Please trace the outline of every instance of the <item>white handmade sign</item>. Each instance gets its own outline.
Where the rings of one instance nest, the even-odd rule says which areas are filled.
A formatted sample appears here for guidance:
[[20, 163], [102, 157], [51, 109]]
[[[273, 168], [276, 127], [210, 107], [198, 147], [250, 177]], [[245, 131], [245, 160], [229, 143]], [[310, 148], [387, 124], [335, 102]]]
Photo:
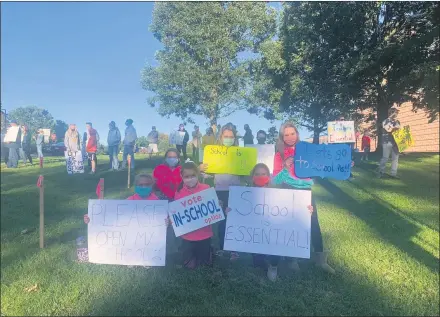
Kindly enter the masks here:
[[183, 131], [173, 131], [170, 133], [169, 142], [172, 145], [183, 145], [183, 141], [185, 136], [185, 132]]
[[6, 134], [4, 138], [4, 142], [7, 143], [12, 142], [16, 142], [18, 133], [19, 133], [19, 126], [12, 126], [8, 128]]
[[49, 143], [50, 137], [50, 131], [52, 130], [48, 129], [41, 129], [43, 130], [44, 142], [45, 143]]
[[311, 203], [311, 190], [299, 190], [266, 188], [242, 187], [230, 186], [228, 206], [232, 209], [228, 212], [224, 245], [224, 250], [302, 258], [310, 258], [310, 245], [311, 237], [310, 233], [311, 217], [308, 207]]
[[333, 121], [327, 123], [328, 129], [328, 143], [352, 143], [356, 142], [356, 139], [354, 125], [354, 121]]
[[189, 233], [225, 219], [223, 212], [221, 208], [215, 191], [212, 187], [208, 189], [197, 193], [192, 196], [189, 196], [175, 201], [169, 204], [169, 215], [172, 221], [173, 227], [176, 237]]
[[64, 151], [65, 155], [66, 163], [67, 173], [70, 174], [84, 173], [84, 169], [83, 156], [81, 151], [74, 152]]
[[164, 266], [166, 254], [166, 225], [165, 220], [167, 216], [168, 201], [156, 200], [89, 200], [88, 213], [90, 220], [88, 227], [88, 244], [89, 262], [104, 264], [132, 265], [151, 266]]
[[246, 147], [251, 147], [256, 148], [258, 152], [257, 157], [257, 163], [263, 163], [268, 166], [269, 169], [271, 174], [273, 173], [273, 168], [275, 152], [275, 145], [273, 144], [268, 144], [260, 145], [256, 144], [258, 145], [246, 145]]

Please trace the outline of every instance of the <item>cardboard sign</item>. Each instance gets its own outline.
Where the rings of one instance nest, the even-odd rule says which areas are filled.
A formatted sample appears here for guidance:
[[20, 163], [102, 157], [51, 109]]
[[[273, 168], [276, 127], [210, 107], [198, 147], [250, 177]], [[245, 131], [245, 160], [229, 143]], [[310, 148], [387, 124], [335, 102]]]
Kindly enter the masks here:
[[273, 173], [273, 169], [275, 152], [275, 145], [273, 144], [266, 144], [264, 145], [246, 145], [246, 147], [252, 147], [257, 149], [257, 163], [263, 163], [267, 165], [269, 169], [271, 174]]
[[333, 121], [328, 123], [328, 143], [352, 143], [356, 142], [356, 139], [354, 125], [354, 121]]
[[229, 147], [221, 146], [207, 145], [204, 150], [203, 162], [209, 165], [205, 173], [220, 174], [245, 175], [248, 176], [257, 162], [257, 149], [248, 147], [242, 148], [233, 146]]
[[8, 128], [6, 134], [4, 138], [4, 142], [7, 143], [12, 142], [16, 142], [18, 133], [19, 133], [19, 126], [12, 126]]
[[185, 136], [185, 132], [183, 131], [172, 131], [169, 138], [169, 143], [173, 145], [183, 145], [183, 141]]
[[278, 189], [272, 188], [238, 187], [230, 187], [228, 204], [231, 209], [227, 217], [224, 250], [303, 258], [310, 258], [311, 231], [311, 217], [308, 207], [311, 203], [311, 191], [307, 190]]
[[50, 131], [52, 130], [48, 129], [41, 129], [43, 130], [44, 142], [45, 143], [49, 143], [50, 137], [50, 133], [51, 135]]
[[345, 180], [349, 178], [351, 171], [351, 149], [349, 145], [345, 144], [330, 144], [332, 145], [319, 144], [319, 145], [306, 142], [299, 142], [296, 146], [294, 161], [295, 174], [301, 178], [313, 177], [317, 176], [323, 178], [332, 178], [340, 180]]
[[221, 208], [214, 188], [210, 188], [197, 193], [192, 196], [189, 196], [175, 201], [169, 204], [169, 215], [172, 220], [173, 227], [176, 237], [178, 237], [187, 233], [194, 231], [225, 219], [223, 212]]
[[168, 205], [168, 201], [154, 200], [89, 200], [88, 209], [88, 215], [90, 219], [88, 226], [88, 245], [89, 261], [93, 263], [127, 265], [158, 266], [164, 266], [166, 253], [166, 225], [165, 220], [167, 216]]
[[74, 152], [74, 153], [66, 151], [63, 153], [65, 154], [67, 173], [69, 174], [84, 173], [84, 171], [83, 156], [81, 151]]

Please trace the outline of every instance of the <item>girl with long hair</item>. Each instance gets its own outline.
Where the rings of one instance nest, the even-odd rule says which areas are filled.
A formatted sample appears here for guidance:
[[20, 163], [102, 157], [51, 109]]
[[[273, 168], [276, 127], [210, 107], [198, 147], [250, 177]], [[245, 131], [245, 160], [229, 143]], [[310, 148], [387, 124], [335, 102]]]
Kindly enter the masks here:
[[[313, 184], [313, 180], [309, 178], [302, 179], [297, 177], [295, 173], [294, 166], [295, 146], [300, 140], [298, 129], [296, 127], [292, 122], [286, 122], [280, 127], [278, 140], [276, 146], [276, 153], [274, 159], [274, 168], [273, 173], [274, 177], [273, 182], [283, 188], [292, 189], [311, 190]], [[318, 218], [318, 212], [314, 198], [312, 197], [312, 202], [313, 212], [311, 218], [311, 242], [315, 253], [311, 257], [315, 259], [316, 265], [325, 271], [333, 274], [335, 273], [334, 269], [327, 264], [328, 252], [324, 252], [322, 236]], [[296, 271], [299, 271], [299, 266], [296, 259], [294, 258], [291, 263], [291, 268]]]

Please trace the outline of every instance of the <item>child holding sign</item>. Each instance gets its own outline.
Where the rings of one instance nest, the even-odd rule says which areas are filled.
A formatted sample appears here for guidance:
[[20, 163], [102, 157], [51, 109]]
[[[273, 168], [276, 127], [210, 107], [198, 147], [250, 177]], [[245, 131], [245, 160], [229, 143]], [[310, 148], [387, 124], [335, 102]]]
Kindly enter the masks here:
[[[127, 200], [160, 200], [153, 192], [154, 180], [152, 176], [148, 174], [138, 174], [135, 179], [135, 194], [127, 198]], [[88, 214], [84, 214], [84, 223], [87, 224], [91, 221]], [[133, 266], [128, 266], [131, 267]]]
[[[183, 241], [181, 246], [183, 253], [183, 265], [187, 268], [193, 269], [203, 265], [212, 265], [212, 259], [211, 240], [213, 233], [211, 225], [207, 226], [182, 236]], [[182, 182], [179, 190], [175, 195], [175, 200], [177, 200], [188, 196], [192, 196], [196, 193], [208, 189], [210, 186], [199, 182], [199, 170], [197, 166], [194, 162], [185, 162], [181, 170]], [[169, 219], [167, 223], [171, 223]]]
[[[222, 206], [223, 210], [228, 206], [229, 192], [229, 186], [240, 186], [241, 182], [240, 176], [227, 174], [215, 174], [214, 179], [215, 189], [217, 193], [218, 198]], [[236, 130], [232, 123], [228, 123], [222, 127], [219, 136], [218, 144], [226, 147], [227, 148], [237, 145], [237, 137]], [[226, 228], [226, 222], [222, 220], [219, 224], [218, 228], [220, 244], [220, 250], [215, 254], [218, 256], [222, 256], [224, 252], [223, 250], [224, 246], [224, 240]], [[237, 259], [239, 256], [237, 252], [231, 252], [230, 259], [233, 260]], [[201, 170], [205, 172], [207, 164], [203, 166], [201, 166]]]
[[[299, 143], [299, 134], [295, 125], [289, 121], [280, 126], [279, 137], [276, 148], [276, 152], [274, 160], [274, 168], [273, 172], [274, 178], [274, 183], [280, 185], [284, 188], [312, 190], [313, 180], [309, 178], [301, 179], [296, 176], [294, 169], [295, 146], [298, 141]], [[336, 272], [327, 263], [328, 253], [323, 251], [323, 245], [322, 236], [319, 224], [316, 205], [312, 196], [312, 204], [314, 212], [311, 219], [311, 240], [316, 257], [316, 265], [325, 271], [333, 274]], [[299, 267], [295, 258], [291, 264], [291, 268], [296, 271], [299, 271]]]
[[[267, 276], [270, 281], [275, 281], [277, 278], [277, 272], [278, 264], [281, 258], [280, 256], [271, 255], [267, 256], [263, 254], [253, 254], [253, 263], [254, 267], [259, 267], [267, 270]], [[251, 176], [252, 182], [251, 187], [270, 187], [270, 183], [271, 179], [270, 174], [270, 170], [266, 164], [262, 163], [258, 163], [253, 169], [250, 176]], [[313, 213], [313, 206], [307, 206], [311, 214]], [[267, 268], [266, 261], [267, 257], [269, 261], [269, 265]], [[227, 207], [226, 212], [228, 213], [232, 210]]]

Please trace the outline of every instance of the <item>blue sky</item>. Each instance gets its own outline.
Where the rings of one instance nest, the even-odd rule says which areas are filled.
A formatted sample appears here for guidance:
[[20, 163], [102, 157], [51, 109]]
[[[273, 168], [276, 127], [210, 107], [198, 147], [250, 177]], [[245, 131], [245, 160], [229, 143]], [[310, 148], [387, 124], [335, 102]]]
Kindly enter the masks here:
[[[155, 52], [161, 48], [160, 42], [156, 40], [148, 29], [151, 22], [154, 2], [22, 2], [9, 3], [2, 2], [1, 7], [1, 104], [9, 112], [17, 107], [32, 105], [47, 109], [55, 118], [79, 125], [80, 132], [84, 131], [86, 121], [92, 121], [104, 140], [108, 130], [108, 123], [113, 120], [122, 128], [126, 118], [132, 118], [139, 135], [147, 135], [152, 125], [156, 125], [159, 131], [168, 133], [182, 121], [174, 116], [169, 119], [159, 116], [156, 109], [148, 106], [146, 100], [150, 94], [140, 86], [140, 73], [145, 63], [153, 63]], [[220, 123], [233, 122], [243, 134], [243, 123], [248, 123], [254, 132], [260, 129], [267, 129], [272, 125], [269, 121], [259, 118], [244, 111], [240, 111], [227, 118], [220, 119]], [[207, 120], [200, 117], [196, 120], [204, 131], [207, 126]], [[193, 128], [193, 124], [186, 126], [190, 132]]]

